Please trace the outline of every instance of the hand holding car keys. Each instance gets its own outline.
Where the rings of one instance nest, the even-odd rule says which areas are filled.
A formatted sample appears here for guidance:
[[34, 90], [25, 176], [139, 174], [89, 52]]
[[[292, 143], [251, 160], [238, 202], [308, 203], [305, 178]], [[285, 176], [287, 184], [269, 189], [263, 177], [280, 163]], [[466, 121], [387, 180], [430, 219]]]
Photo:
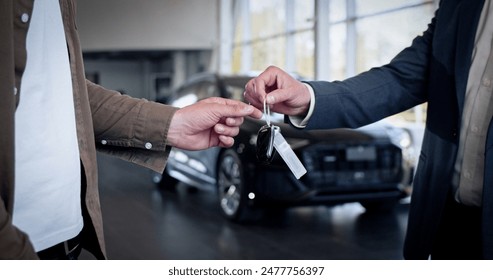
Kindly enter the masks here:
[[256, 151], [258, 160], [265, 164], [269, 164], [273, 159], [276, 150], [287, 164], [294, 176], [298, 179], [302, 177], [307, 172], [305, 168], [294, 152], [281, 134], [280, 127], [271, 124], [270, 119], [270, 108], [266, 105], [266, 101], [264, 99], [264, 113], [267, 124], [261, 127], [258, 133], [257, 140], [257, 149]]

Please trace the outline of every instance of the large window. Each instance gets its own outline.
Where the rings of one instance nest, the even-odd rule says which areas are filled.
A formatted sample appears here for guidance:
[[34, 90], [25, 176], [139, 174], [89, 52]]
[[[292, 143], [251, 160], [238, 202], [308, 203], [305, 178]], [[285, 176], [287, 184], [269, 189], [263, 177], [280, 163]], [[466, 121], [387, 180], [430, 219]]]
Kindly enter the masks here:
[[413, 38], [421, 34], [426, 28], [431, 19], [434, 7], [426, 2], [424, 4], [408, 6], [391, 6], [390, 3], [395, 5], [399, 3], [408, 2], [417, 2], [415, 1], [386, 1], [390, 7], [389, 11], [378, 9], [378, 5], [373, 6], [369, 3], [379, 3], [384, 1], [369, 0], [361, 1], [357, 1], [365, 4], [360, 6], [361, 11], [357, 10], [360, 17], [356, 22], [357, 38], [357, 55], [356, 59], [357, 67], [357, 72], [364, 71], [372, 67], [389, 62], [396, 54], [406, 47], [410, 45]]
[[[411, 44], [412, 40], [426, 29], [436, 8], [436, 0], [262, 0], [235, 0], [235, 8], [232, 73], [261, 71], [270, 65], [275, 65], [307, 79], [317, 79], [340, 80], [387, 63], [400, 51]], [[424, 122], [422, 106], [400, 115], [404, 120]], [[317, 71], [327, 73], [321, 76]]]
[[276, 65], [296, 74], [306, 77], [314, 77], [314, 1], [308, 0], [238, 0], [236, 2], [237, 18], [235, 18], [232, 71], [236, 73], [262, 70], [271, 65]]

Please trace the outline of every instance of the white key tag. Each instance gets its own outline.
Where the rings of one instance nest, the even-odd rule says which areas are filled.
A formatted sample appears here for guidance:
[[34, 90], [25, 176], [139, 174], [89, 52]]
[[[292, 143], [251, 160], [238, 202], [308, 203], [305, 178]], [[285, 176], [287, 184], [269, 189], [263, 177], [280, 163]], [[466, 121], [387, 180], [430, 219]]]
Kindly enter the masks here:
[[299, 179], [305, 174], [307, 173], [307, 171], [290, 146], [282, 135], [279, 127], [275, 126], [274, 129], [274, 146], [277, 151], [288, 166], [291, 171], [296, 178]]

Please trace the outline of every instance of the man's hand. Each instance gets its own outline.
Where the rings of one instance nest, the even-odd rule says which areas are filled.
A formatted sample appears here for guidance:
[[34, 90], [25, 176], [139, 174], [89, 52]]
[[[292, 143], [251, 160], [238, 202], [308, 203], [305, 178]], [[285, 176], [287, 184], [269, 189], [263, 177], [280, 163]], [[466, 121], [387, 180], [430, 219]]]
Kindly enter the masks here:
[[257, 77], [250, 80], [246, 85], [244, 95], [246, 100], [256, 107], [262, 110], [264, 99], [266, 99], [266, 104], [270, 105], [271, 111], [292, 116], [305, 116], [310, 105], [310, 94], [308, 89], [305, 85], [282, 70], [274, 66], [270, 66], [262, 73]]
[[179, 109], [174, 115], [171, 121], [167, 137], [168, 144], [174, 147], [189, 150], [201, 150], [216, 146], [225, 147], [231, 147], [234, 143], [234, 138], [239, 132], [239, 126], [243, 123], [245, 115], [258, 119], [262, 118], [262, 112], [256, 108], [239, 101], [214, 97], [206, 99], [202, 100], [192, 105]]

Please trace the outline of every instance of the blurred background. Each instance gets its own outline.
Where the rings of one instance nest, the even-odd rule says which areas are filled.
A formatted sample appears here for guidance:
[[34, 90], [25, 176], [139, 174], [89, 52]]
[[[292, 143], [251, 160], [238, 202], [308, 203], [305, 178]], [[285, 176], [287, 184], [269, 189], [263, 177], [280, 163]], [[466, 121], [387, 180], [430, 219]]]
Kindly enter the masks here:
[[[308, 169], [308, 175], [298, 182], [294, 180], [281, 162], [268, 168], [261, 166], [247, 154], [253, 150], [260, 122], [244, 128], [239, 141], [231, 151], [217, 150], [194, 154], [174, 150], [166, 173], [156, 174], [131, 164], [100, 155], [100, 188], [109, 259], [401, 259], [412, 180], [426, 118], [426, 103], [409, 110], [388, 118], [380, 125], [353, 131], [325, 131], [315, 135], [290, 135], [288, 140]], [[244, 82], [270, 65], [281, 67], [300, 80], [341, 80], [388, 62], [426, 29], [438, 5], [438, 0], [191, 0], [86, 0], [78, 2], [77, 24], [84, 55], [87, 78], [106, 87], [132, 96], [177, 106], [184, 106], [201, 98], [215, 95], [240, 99]], [[230, 79], [242, 76], [242, 81]], [[300, 139], [312, 139], [307, 144]]]

